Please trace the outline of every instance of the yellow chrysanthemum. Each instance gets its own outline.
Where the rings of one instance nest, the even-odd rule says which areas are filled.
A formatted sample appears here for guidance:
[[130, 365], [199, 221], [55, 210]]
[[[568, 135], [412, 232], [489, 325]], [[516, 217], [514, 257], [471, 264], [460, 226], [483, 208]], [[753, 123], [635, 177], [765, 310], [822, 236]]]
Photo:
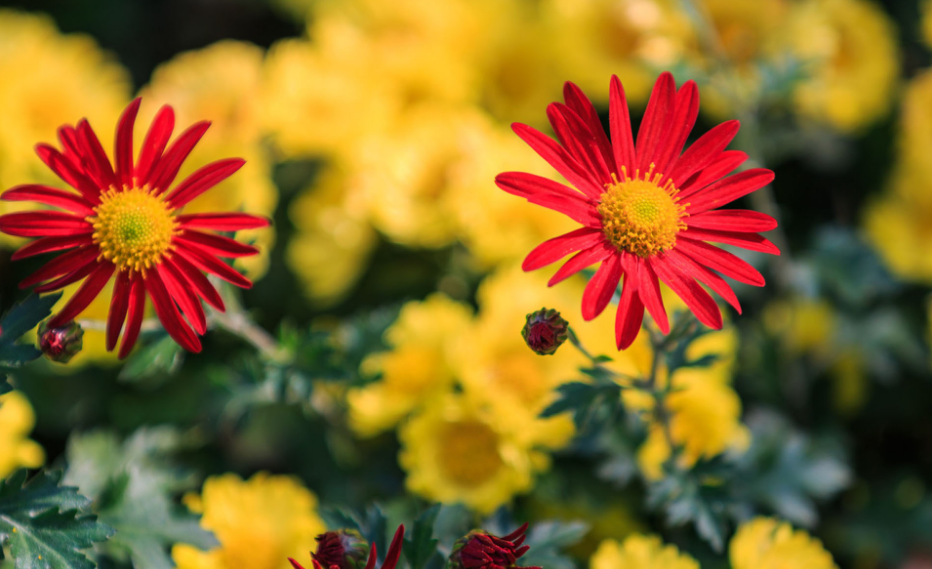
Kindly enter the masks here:
[[36, 468], [44, 464], [45, 456], [43, 448], [37, 443], [27, 438], [35, 424], [35, 415], [29, 402], [23, 394], [15, 391], [0, 396], [0, 479], [4, 478], [20, 467]]
[[[163, 104], [171, 104], [176, 114], [176, 124], [190, 124], [198, 120], [211, 120], [211, 127], [199, 143], [195, 152], [196, 160], [187, 160], [179, 175], [179, 180], [211, 161], [237, 155], [247, 161], [238, 174], [221, 182], [216, 191], [205, 192], [184, 207], [184, 214], [224, 211], [246, 211], [258, 215], [271, 216], [278, 201], [277, 190], [271, 179], [271, 165], [263, 145], [258, 100], [263, 68], [263, 51], [255, 45], [233, 41], [222, 41], [206, 48], [180, 54], [154, 71], [150, 84], [142, 90], [143, 104], [140, 113], [144, 121]], [[274, 244], [274, 230], [268, 227], [237, 232], [240, 239], [258, 245], [261, 254], [237, 259], [236, 266], [241, 269], [254, 281], [266, 272], [269, 252]]]
[[362, 388], [350, 390], [348, 397], [351, 427], [360, 436], [372, 436], [393, 427], [412, 411], [449, 390], [455, 377], [450, 361], [451, 351], [469, 326], [472, 317], [469, 308], [452, 300], [438, 292], [422, 302], [409, 302], [403, 308], [397, 320], [386, 332], [385, 339], [392, 350], [370, 356], [363, 362], [363, 370], [372, 373], [381, 372], [381, 380]]
[[833, 338], [836, 328], [836, 316], [830, 304], [822, 299], [795, 298], [791, 300], [774, 301], [765, 308], [762, 322], [769, 333], [779, 337], [788, 351], [795, 355], [810, 353], [818, 357], [824, 358], [828, 356], [833, 346]]
[[921, 5], [921, 11], [922, 17], [921, 26], [922, 36], [927, 46], [932, 46], [932, 0], [922, 0]]
[[[928, 284], [932, 282], [932, 256], [925, 254], [932, 245], [932, 205], [920, 197], [913, 197], [920, 187], [932, 187], [932, 179], [926, 179], [911, 172], [900, 172], [894, 176], [891, 191], [871, 202], [866, 209], [864, 225], [868, 238], [883, 258], [888, 268], [899, 277], [905, 280]], [[917, 180], [913, 186], [910, 179]]]
[[[92, 125], [113, 125], [128, 101], [131, 83], [127, 72], [110, 54], [101, 50], [91, 37], [79, 34], [61, 35], [49, 17], [8, 10], [0, 10], [0, 77], [8, 78], [0, 91], [0, 163], [0, 187], [6, 188], [25, 183], [60, 183], [34, 154], [35, 143], [42, 141], [55, 142], [59, 125], [73, 123], [81, 117], [87, 117]], [[23, 203], [0, 202], [0, 214], [30, 207]], [[103, 128], [101, 142], [108, 150], [112, 149], [112, 133]], [[14, 239], [3, 235], [2, 240]]]
[[807, 0], [794, 3], [787, 33], [793, 54], [804, 63], [807, 77], [796, 88], [794, 94], [795, 105], [799, 114], [813, 121], [824, 122], [843, 132], [851, 132], [870, 124], [888, 112], [899, 71], [899, 57], [895, 27], [890, 19], [876, 3], [866, 0]]
[[904, 199], [909, 200], [925, 214], [932, 212], [932, 164], [928, 161], [929, 152], [932, 152], [932, 70], [925, 70], [911, 79], [904, 90], [901, 105], [899, 123], [899, 138], [897, 142], [899, 162], [891, 186], [892, 191]]
[[794, 531], [788, 523], [769, 518], [756, 518], [741, 526], [731, 541], [729, 551], [732, 569], [780, 569], [791, 566], [795, 569], [835, 569], [836, 567], [831, 555], [824, 549], [820, 541], [811, 537], [803, 530]]
[[172, 557], [179, 569], [289, 569], [288, 557], [298, 557], [315, 548], [314, 537], [327, 529], [316, 512], [317, 498], [294, 477], [269, 475], [261, 472], [245, 482], [233, 473], [212, 477], [205, 481], [201, 495], [192, 494], [185, 497], [185, 502], [191, 510], [202, 514], [200, 525], [213, 533], [221, 545], [208, 551], [201, 551], [191, 546], [180, 544], [172, 547]]
[[361, 274], [377, 241], [377, 236], [368, 219], [368, 213], [358, 194], [348, 190], [347, 178], [342, 168], [332, 163], [317, 175], [312, 185], [303, 191], [290, 205], [289, 215], [297, 231], [288, 244], [287, 257], [290, 267], [304, 283], [307, 296], [318, 306], [330, 305], [344, 298]]
[[687, 554], [681, 553], [674, 545], [664, 545], [658, 536], [638, 535], [629, 536], [622, 544], [610, 539], [602, 542], [590, 561], [590, 569], [699, 569], [699, 563]]
[[521, 433], [526, 426], [522, 418], [496, 411], [495, 407], [480, 405], [461, 395], [450, 393], [427, 406], [400, 428], [399, 437], [402, 447], [399, 457], [400, 466], [407, 472], [406, 485], [409, 490], [428, 499], [444, 503], [462, 503], [482, 513], [489, 513], [532, 487], [535, 473], [549, 467], [549, 456], [527, 445]]

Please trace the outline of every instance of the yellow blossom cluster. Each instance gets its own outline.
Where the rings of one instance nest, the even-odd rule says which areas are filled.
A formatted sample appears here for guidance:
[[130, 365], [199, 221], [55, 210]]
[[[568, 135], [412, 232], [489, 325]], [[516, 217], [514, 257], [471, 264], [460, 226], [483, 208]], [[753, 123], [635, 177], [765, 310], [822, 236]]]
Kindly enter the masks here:
[[290, 569], [287, 557], [300, 557], [315, 548], [314, 537], [327, 530], [317, 511], [317, 498], [294, 477], [259, 473], [245, 481], [233, 473], [207, 478], [200, 494], [189, 494], [183, 500], [190, 510], [201, 515], [200, 526], [213, 533], [219, 543], [216, 547], [205, 552], [186, 544], [175, 544], [172, 549], [172, 558], [179, 569]]
[[35, 425], [35, 415], [33, 409], [28, 400], [21, 392], [13, 391], [0, 396], [0, 479], [4, 478], [19, 468], [37, 468], [45, 462], [45, 454], [43, 448], [37, 443], [27, 438]]
[[[803, 530], [794, 530], [789, 524], [770, 518], [758, 517], [741, 525], [729, 544], [729, 556], [732, 569], [764, 569], [790, 567], [797, 569], [837, 569], [836, 564], [818, 539], [813, 538]], [[664, 545], [659, 537], [636, 534], [625, 539], [622, 543], [612, 540], [604, 540], [590, 560], [590, 569], [699, 569], [699, 563], [686, 553], [681, 553], [674, 545]]]

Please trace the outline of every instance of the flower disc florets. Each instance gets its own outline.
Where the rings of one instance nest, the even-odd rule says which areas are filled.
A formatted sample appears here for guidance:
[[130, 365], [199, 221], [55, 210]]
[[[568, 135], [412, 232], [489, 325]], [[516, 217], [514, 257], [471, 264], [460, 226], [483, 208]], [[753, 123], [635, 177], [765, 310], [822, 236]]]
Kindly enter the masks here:
[[162, 198], [144, 189], [137, 188], [124, 191], [109, 190], [101, 194], [101, 203], [95, 209], [96, 215], [87, 219], [93, 226], [93, 240], [99, 246], [102, 257], [112, 262], [120, 271], [143, 272], [157, 264], [172, 247], [172, 239], [177, 231], [177, 225], [171, 209]]
[[640, 171], [635, 171], [634, 178], [629, 178], [625, 167], [621, 167], [622, 181], [613, 176], [615, 183], [606, 185], [606, 191], [601, 194], [597, 210], [602, 219], [604, 236], [617, 248], [642, 257], [648, 257], [673, 248], [676, 244], [677, 233], [687, 228], [682, 219], [686, 211], [676, 198], [678, 191], [669, 179], [662, 186], [663, 175], [655, 172], [652, 164], [642, 179]]

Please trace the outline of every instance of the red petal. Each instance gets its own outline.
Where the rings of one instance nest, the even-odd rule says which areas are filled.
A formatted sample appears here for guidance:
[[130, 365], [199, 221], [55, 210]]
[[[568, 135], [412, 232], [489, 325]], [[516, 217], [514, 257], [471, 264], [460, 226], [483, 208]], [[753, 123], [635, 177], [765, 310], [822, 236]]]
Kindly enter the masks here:
[[774, 173], [769, 169], [755, 168], [738, 173], [722, 180], [695, 194], [686, 208], [686, 212], [691, 215], [696, 215], [703, 212], [720, 207], [751, 193], [769, 184], [774, 178]]
[[693, 143], [674, 163], [669, 176], [677, 187], [684, 184], [694, 174], [709, 166], [722, 152], [732, 140], [740, 128], [740, 123], [736, 120], [731, 120], [718, 125], [707, 132]]
[[162, 262], [157, 268], [159, 274], [172, 298], [176, 301], [182, 312], [197, 333], [201, 335], [205, 334], [207, 329], [206, 316], [198, 298], [191, 289], [191, 285], [177, 269]]
[[114, 287], [106, 327], [106, 350], [109, 352], [113, 350], [116, 345], [121, 330], [125, 321], [130, 299], [130, 295], [131, 281], [127, 272], [122, 271], [118, 273]]
[[509, 172], [500, 174], [496, 178], [496, 184], [503, 190], [511, 194], [523, 197], [531, 203], [557, 211], [588, 227], [601, 228], [601, 218], [595, 208], [593, 203], [585, 198], [580, 194], [563, 185], [548, 179], [524, 173]]
[[83, 311], [97, 296], [109, 280], [115, 269], [114, 264], [107, 262], [99, 263], [59, 313], [52, 317], [48, 322], [47, 327], [52, 328], [58, 327], [71, 321]]
[[159, 161], [155, 168], [152, 185], [158, 193], [162, 193], [170, 187], [178, 173], [184, 161], [208, 129], [211, 123], [207, 121], [203, 121], [194, 124], [182, 133], [172, 144]]
[[602, 193], [602, 185], [594, 174], [588, 171], [573, 158], [566, 150], [553, 140], [529, 126], [518, 123], [513, 123], [512, 128], [517, 135], [523, 140], [574, 186], [588, 196], [597, 199]]
[[693, 279], [686, 277], [662, 255], [651, 258], [652, 267], [665, 284], [684, 301], [700, 322], [714, 329], [721, 329], [723, 323], [721, 313], [716, 303], [706, 290]]
[[596, 141], [585, 122], [573, 111], [564, 105], [557, 103], [553, 103], [547, 107], [547, 114], [551, 124], [560, 142], [568, 151], [573, 158], [597, 179], [602, 186], [612, 182], [607, 164]]
[[201, 349], [200, 340], [183, 320], [158, 271], [150, 271], [144, 280], [145, 288], [153, 302], [156, 314], [169, 336], [185, 349], [191, 352], [198, 353]]
[[585, 321], [591, 320], [600, 314], [610, 302], [617, 289], [622, 272], [620, 256], [616, 254], [605, 259], [585, 288], [582, 299], [582, 315]]
[[179, 243], [176, 251], [178, 255], [182, 257], [199, 269], [214, 275], [232, 284], [241, 288], [247, 289], [251, 288], [252, 284], [249, 280], [227, 264], [195, 248], [191, 248], [184, 243]]
[[59, 140], [63, 148], [63, 154], [72, 164], [76, 169], [83, 172], [85, 168], [85, 160], [83, 157], [83, 152], [79, 145], [77, 132], [74, 127], [68, 125], [64, 125], [57, 130]]
[[381, 569], [395, 569], [400, 556], [403, 542], [404, 531], [405, 531], [404, 525], [400, 525], [397, 530], [390, 545]]
[[598, 113], [592, 103], [580, 88], [571, 82], [565, 82], [563, 91], [565, 104], [571, 109], [585, 122], [591, 135], [595, 138], [597, 145], [605, 163], [611, 172], [616, 171], [613, 149], [603, 127]]
[[17, 260], [37, 255], [55, 251], [59, 251], [76, 247], [91, 245], [93, 242], [91, 233], [74, 236], [46, 237], [40, 238], [26, 245], [15, 252], [11, 257], [12, 260]]
[[129, 292], [128, 309], [126, 320], [126, 325], [120, 349], [118, 355], [119, 359], [124, 359], [130, 352], [134, 346], [138, 338], [143, 320], [145, 311], [145, 301], [146, 297], [145, 288], [142, 278], [137, 274], [131, 281]]
[[635, 168], [636, 160], [636, 155], [631, 126], [628, 106], [622, 84], [616, 75], [612, 75], [610, 87], [610, 128], [616, 166], [616, 173], [620, 172], [623, 165], [629, 172]]
[[182, 256], [177, 255], [171, 258], [166, 258], [163, 262], [174, 266], [179, 270], [195, 289], [199, 296], [216, 309], [222, 312], [226, 309], [220, 295], [204, 274]]
[[135, 168], [136, 186], [145, 187], [152, 179], [155, 168], [161, 158], [173, 130], [175, 118], [173, 108], [165, 104], [157, 113], [148, 131], [143, 143], [138, 163]]
[[742, 311], [740, 304], [734, 292], [727, 282], [714, 272], [702, 266], [687, 256], [674, 249], [666, 253], [667, 260], [674, 264], [679, 271], [685, 275], [696, 279], [703, 283], [715, 292], [733, 307], [740, 315]]
[[699, 110], [699, 94], [698, 89], [694, 81], [690, 80], [685, 83], [675, 95], [675, 106], [670, 119], [665, 127], [666, 133], [659, 144], [655, 164], [657, 171], [665, 174], [669, 171], [669, 167], [677, 160], [695, 124]]
[[583, 227], [544, 242], [529, 253], [522, 265], [523, 271], [531, 271], [552, 263], [572, 253], [592, 246], [602, 241], [603, 237], [600, 230]]
[[211, 163], [199, 169], [190, 175], [175, 188], [169, 195], [167, 200], [170, 206], [177, 209], [188, 203], [206, 191], [212, 188], [236, 172], [245, 164], [245, 160], [238, 158], [228, 158]]
[[662, 333], [669, 334], [670, 329], [669, 322], [663, 303], [658, 278], [652, 267], [649, 259], [645, 259], [637, 258], [638, 289], [640, 298]]
[[68, 213], [55, 211], [35, 211], [33, 212], [19, 212], [0, 216], [0, 231], [11, 235], [25, 237], [66, 236], [78, 235], [93, 232], [93, 227], [83, 218]]
[[636, 272], [626, 272], [624, 279], [615, 322], [616, 345], [619, 350], [627, 349], [633, 343], [641, 329], [644, 313], [644, 305], [637, 292], [638, 277]]
[[677, 239], [676, 249], [701, 265], [708, 267], [726, 276], [748, 285], [757, 286], [764, 286], [765, 280], [758, 270], [749, 264], [733, 254], [717, 247], [700, 241], [693, 241], [687, 238]]
[[548, 286], [553, 286], [571, 276], [588, 267], [605, 259], [611, 255], [617, 253], [616, 248], [605, 242], [601, 242], [576, 254], [559, 269], [548, 282]]
[[781, 253], [775, 245], [765, 238], [755, 233], [747, 233], [724, 231], [719, 231], [689, 228], [679, 233], [678, 235], [695, 240], [716, 242], [740, 247], [745, 249], [778, 255]]
[[112, 168], [110, 161], [97, 136], [86, 119], [82, 119], [77, 125], [77, 129], [79, 140], [85, 151], [84, 155], [87, 161], [89, 171], [93, 173], [101, 189], [111, 187], [117, 187], [116, 178]]
[[[664, 72], [658, 78], [653, 88], [637, 137], [636, 151], [638, 167], [642, 174], [648, 171], [649, 165], [656, 161], [660, 141], [667, 127], [667, 123], [673, 112], [676, 87], [672, 73]], [[633, 174], [629, 171], [629, 176]]]
[[39, 293], [53, 292], [61, 289], [83, 279], [92, 273], [99, 265], [98, 261], [95, 259], [88, 262], [75, 270], [56, 279], [34, 287], [34, 292]]
[[0, 195], [0, 199], [7, 201], [32, 201], [64, 209], [85, 217], [95, 214], [92, 206], [82, 196], [47, 186], [34, 184], [15, 186]]
[[288, 560], [291, 564], [294, 569], [304, 569], [297, 561], [292, 558], [289, 557]]
[[731, 173], [747, 160], [748, 156], [743, 151], [724, 151], [708, 165], [699, 172], [689, 177], [683, 184], [677, 197], [682, 200], [696, 193]]
[[206, 252], [220, 257], [235, 258], [254, 255], [260, 251], [257, 248], [240, 243], [232, 239], [226, 237], [204, 233], [195, 230], [185, 229], [179, 236], [175, 238], [176, 242], [186, 242], [189, 246], [200, 248]]
[[78, 269], [97, 258], [99, 251], [96, 247], [86, 247], [65, 253], [53, 259], [20, 283], [20, 288], [26, 288], [40, 282], [66, 274]]
[[[116, 177], [119, 185], [123, 187], [134, 187], [133, 143], [134, 126], [141, 100], [138, 96], [126, 108], [119, 119], [114, 146], [114, 153], [116, 168]], [[108, 351], [112, 351], [116, 339], [115, 337], [113, 346], [108, 347]]]
[[36, 148], [36, 153], [47, 166], [64, 181], [76, 189], [91, 203], [95, 205], [100, 203], [99, 195], [101, 190], [88, 176], [74, 165], [71, 160], [62, 154], [55, 148], [47, 144], [38, 144]]
[[777, 221], [772, 217], [766, 214], [751, 210], [715, 210], [692, 216], [687, 216], [686, 221], [688, 226], [706, 229], [743, 232], [763, 232], [772, 230], [777, 227]]
[[267, 227], [270, 223], [269, 219], [263, 217], [241, 213], [202, 213], [177, 216], [176, 220], [183, 228], [199, 228], [218, 231], [234, 231]]

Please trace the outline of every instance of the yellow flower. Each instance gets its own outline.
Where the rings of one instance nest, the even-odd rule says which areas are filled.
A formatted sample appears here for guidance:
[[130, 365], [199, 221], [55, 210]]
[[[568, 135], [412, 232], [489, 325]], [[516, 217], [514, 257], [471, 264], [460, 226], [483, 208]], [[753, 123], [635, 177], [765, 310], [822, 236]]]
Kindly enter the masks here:
[[622, 544], [610, 539], [602, 542], [590, 561], [590, 569], [699, 569], [699, 563], [687, 554], [679, 552], [675, 546], [663, 544], [659, 537], [636, 534], [626, 538]]
[[45, 456], [43, 448], [37, 443], [27, 438], [35, 424], [35, 415], [29, 402], [23, 394], [16, 390], [0, 396], [0, 479], [4, 478], [20, 467], [36, 468], [44, 464]]
[[425, 407], [400, 428], [399, 437], [402, 447], [399, 457], [400, 466], [407, 472], [406, 485], [410, 491], [431, 500], [447, 503], [462, 503], [481, 513], [489, 513], [532, 487], [534, 474], [549, 467], [549, 457], [527, 444], [522, 435], [525, 423], [521, 418], [496, 411], [493, 407], [479, 405], [459, 394], [449, 393]]
[[350, 390], [348, 397], [351, 428], [360, 436], [372, 436], [393, 427], [406, 416], [426, 402], [449, 390], [454, 380], [454, 371], [450, 364], [450, 352], [460, 339], [461, 334], [470, 326], [471, 315], [469, 308], [438, 293], [421, 302], [409, 302], [403, 308], [396, 322], [386, 331], [385, 340], [392, 350], [368, 357], [362, 364], [363, 370], [372, 373], [381, 372], [382, 376], [380, 380], [366, 387]]
[[305, 292], [316, 306], [327, 306], [336, 303], [347, 295], [364, 269], [377, 240], [377, 236], [368, 219], [368, 212], [357, 194], [348, 191], [346, 175], [338, 165], [331, 164], [318, 174], [312, 185], [303, 191], [290, 205], [289, 215], [297, 231], [288, 244], [287, 259], [290, 267], [305, 285]]
[[919, 215], [928, 215], [932, 210], [932, 167], [928, 160], [929, 152], [932, 152], [932, 78], [932, 70], [925, 70], [909, 81], [903, 93], [899, 121], [899, 138], [898, 142], [899, 162], [891, 186], [892, 191], [905, 200], [909, 200], [919, 211]]
[[891, 271], [904, 280], [927, 284], [932, 283], [932, 256], [925, 254], [932, 245], [932, 204], [917, 195], [923, 188], [929, 188], [932, 181], [911, 168], [895, 174], [890, 191], [871, 202], [866, 209], [864, 225], [868, 237]]
[[887, 113], [897, 80], [900, 61], [894, 24], [880, 7], [868, 0], [808, 0], [794, 4], [787, 33], [793, 54], [804, 63], [807, 77], [796, 88], [794, 94], [795, 105], [799, 114], [813, 121], [824, 122], [843, 132], [852, 132], [870, 124]]
[[765, 308], [762, 322], [769, 333], [780, 338], [786, 349], [793, 355], [809, 353], [821, 358], [828, 357], [833, 347], [836, 328], [836, 316], [830, 304], [824, 300], [820, 299], [795, 298], [791, 300], [774, 301]]
[[778, 569], [786, 567], [797, 569], [835, 569], [836, 566], [831, 556], [823, 547], [820, 541], [811, 537], [803, 530], [794, 531], [788, 523], [769, 518], [758, 517], [742, 525], [732, 539], [729, 548], [729, 553], [732, 569]]
[[205, 481], [201, 495], [187, 495], [184, 500], [192, 511], [203, 514], [200, 523], [203, 528], [213, 532], [220, 544], [216, 549], [201, 551], [189, 545], [175, 545], [172, 549], [172, 557], [179, 569], [289, 569], [288, 557], [298, 557], [315, 548], [314, 537], [327, 529], [316, 512], [317, 498], [294, 477], [269, 475], [261, 472], [245, 482], [234, 473], [212, 477]]
[[[199, 143], [191, 159], [186, 161], [179, 175], [178, 181], [211, 161], [232, 156], [243, 157], [247, 162], [240, 172], [221, 183], [216, 191], [206, 192], [184, 207], [184, 213], [246, 211], [258, 215], [271, 216], [278, 201], [277, 190], [271, 179], [271, 165], [263, 145], [258, 98], [262, 77], [263, 51], [255, 45], [233, 41], [223, 41], [200, 50], [183, 53], [156, 69], [149, 85], [142, 90], [143, 106], [140, 112], [144, 124], [164, 104], [171, 104], [176, 114], [176, 125], [192, 124], [199, 120], [211, 120], [211, 127]], [[254, 281], [261, 277], [267, 269], [269, 252], [274, 244], [274, 231], [271, 227], [239, 232], [238, 238], [259, 246], [260, 254], [239, 259], [234, 263]]]
[[922, 20], [921, 22], [923, 39], [928, 46], [932, 46], [932, 0], [922, 0], [921, 7]]
[[[110, 54], [101, 50], [91, 37], [79, 34], [61, 35], [50, 17], [0, 9], [0, 77], [7, 78], [0, 93], [0, 187], [6, 188], [25, 183], [61, 183], [34, 154], [34, 145], [40, 142], [56, 142], [56, 130], [63, 124], [71, 124], [86, 116], [93, 126], [114, 124], [129, 98], [130, 80], [126, 71]], [[1, 202], [0, 214], [19, 210], [30, 205], [24, 203]], [[106, 129], [101, 129], [102, 143], [107, 150], [112, 148], [112, 134]], [[4, 236], [3, 240], [8, 242], [14, 238]]]

